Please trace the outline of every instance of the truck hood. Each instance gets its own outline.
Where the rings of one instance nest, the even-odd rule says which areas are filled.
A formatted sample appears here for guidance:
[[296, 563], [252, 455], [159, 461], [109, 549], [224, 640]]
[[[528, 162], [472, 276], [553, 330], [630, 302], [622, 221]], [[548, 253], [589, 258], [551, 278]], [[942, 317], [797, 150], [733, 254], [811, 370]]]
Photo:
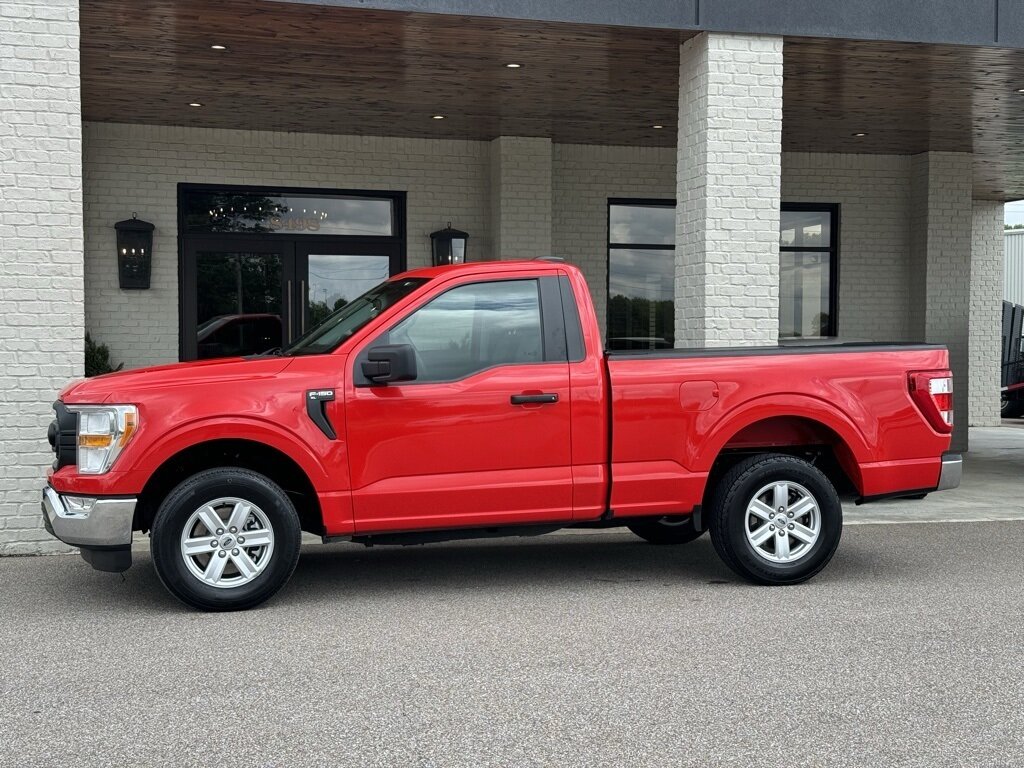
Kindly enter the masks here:
[[63, 389], [58, 397], [66, 403], [83, 404], [98, 404], [108, 402], [132, 403], [138, 393], [150, 390], [204, 384], [224, 384], [273, 377], [285, 370], [296, 358], [272, 356], [273, 357], [244, 358], [238, 357], [163, 365], [107, 374], [72, 382]]

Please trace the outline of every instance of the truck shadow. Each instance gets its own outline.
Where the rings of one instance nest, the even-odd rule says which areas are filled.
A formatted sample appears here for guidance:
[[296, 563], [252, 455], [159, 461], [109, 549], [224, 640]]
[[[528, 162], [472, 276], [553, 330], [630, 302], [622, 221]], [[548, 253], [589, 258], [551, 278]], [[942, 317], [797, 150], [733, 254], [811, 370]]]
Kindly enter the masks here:
[[456, 589], [491, 587], [550, 587], [577, 588], [590, 583], [614, 584], [647, 581], [669, 581], [700, 582], [732, 578], [706, 538], [680, 547], [656, 547], [627, 536], [571, 535], [450, 543], [403, 547], [399, 546], [365, 548], [347, 544], [305, 548], [292, 580], [294, 591], [301, 591], [307, 586], [318, 589], [331, 585], [347, 590], [374, 591]]
[[[659, 588], [704, 589], [710, 587], [755, 589], [732, 573], [720, 560], [707, 537], [682, 546], [653, 546], [624, 533], [572, 533], [537, 537], [468, 541], [405, 547], [395, 546], [367, 548], [349, 543], [304, 545], [294, 576], [278, 596], [257, 610], [271, 610], [282, 605], [335, 604], [348, 598], [363, 600], [398, 600], [422, 597], [443, 598], [471, 591], [489, 590], [509, 597], [533, 591], [554, 590], [602, 596], [621, 588], [642, 585]], [[44, 579], [51, 611], [65, 604], [68, 610], [113, 610], [129, 607], [137, 611], [179, 611], [193, 613], [165, 591], [146, 552], [137, 551], [135, 564], [124, 576], [95, 572], [77, 557], [60, 557], [61, 568], [49, 570]], [[818, 585], [855, 580], [867, 583], [891, 579], [894, 571], [905, 570], [907, 564], [893, 561], [886, 555], [845, 541], [830, 566], [809, 584]]]
[[[436, 595], [484, 589], [511, 591], [555, 589], [585, 592], [612, 589], [619, 585], [677, 586], [687, 588], [702, 588], [708, 585], [750, 586], [722, 563], [707, 537], [682, 546], [653, 546], [626, 534], [571, 534], [522, 539], [506, 539], [401, 547], [356, 548], [352, 543], [305, 548], [293, 578], [280, 597], [289, 601], [316, 601], [357, 594], [361, 597]], [[878, 562], [877, 554], [842, 546], [834, 561], [813, 583], [885, 574], [893, 564]]]

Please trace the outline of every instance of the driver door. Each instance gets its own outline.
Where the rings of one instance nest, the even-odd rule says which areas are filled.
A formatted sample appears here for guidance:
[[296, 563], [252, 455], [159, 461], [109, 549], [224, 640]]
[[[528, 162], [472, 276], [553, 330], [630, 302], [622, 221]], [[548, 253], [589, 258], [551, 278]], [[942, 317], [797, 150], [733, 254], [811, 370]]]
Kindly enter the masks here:
[[[436, 294], [386, 332], [367, 342], [352, 358], [346, 408], [355, 525], [358, 533], [419, 528], [459, 527], [572, 520], [572, 483], [570, 463], [570, 387], [564, 328], [556, 277], [542, 275], [483, 281], [471, 277]], [[360, 366], [370, 348], [387, 344], [408, 344], [414, 349], [417, 366], [416, 380], [377, 385], [363, 377]]]

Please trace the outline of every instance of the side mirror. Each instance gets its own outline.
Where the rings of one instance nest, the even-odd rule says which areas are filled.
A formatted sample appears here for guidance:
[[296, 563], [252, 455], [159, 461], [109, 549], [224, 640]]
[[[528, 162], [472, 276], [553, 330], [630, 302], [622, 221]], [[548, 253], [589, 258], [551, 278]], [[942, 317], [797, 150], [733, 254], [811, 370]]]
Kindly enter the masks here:
[[415, 380], [417, 376], [416, 356], [413, 347], [408, 344], [395, 344], [372, 347], [367, 351], [367, 360], [362, 362], [361, 367], [364, 376], [375, 384]]

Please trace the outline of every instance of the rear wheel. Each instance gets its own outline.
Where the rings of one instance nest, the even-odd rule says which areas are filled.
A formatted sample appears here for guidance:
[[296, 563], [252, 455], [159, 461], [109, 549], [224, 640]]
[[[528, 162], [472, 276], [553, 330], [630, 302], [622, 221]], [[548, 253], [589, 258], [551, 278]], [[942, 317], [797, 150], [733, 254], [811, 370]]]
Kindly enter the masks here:
[[205, 610], [235, 610], [253, 607], [268, 599], [286, 583], [297, 563], [301, 538], [299, 519], [291, 501], [278, 485], [263, 475], [241, 468], [219, 468], [201, 472], [185, 480], [169, 494], [159, 508], [151, 528], [151, 552], [157, 573], [167, 589], [186, 604]]
[[1015, 418], [1024, 415], [1024, 398], [1011, 398], [1009, 392], [1003, 391], [1001, 395], [1001, 418]]
[[650, 543], [658, 545], [672, 545], [688, 543], [700, 537], [705, 531], [696, 529], [692, 516], [666, 516], [658, 518], [639, 520], [627, 525], [630, 531]]
[[709, 511], [709, 524], [713, 545], [726, 564], [741, 576], [756, 583], [773, 585], [794, 584], [810, 579], [827, 565], [839, 544], [842, 527], [842, 511], [838, 495], [828, 478], [814, 466], [799, 458], [778, 454], [766, 454], [743, 460], [724, 474], [713, 494]]

